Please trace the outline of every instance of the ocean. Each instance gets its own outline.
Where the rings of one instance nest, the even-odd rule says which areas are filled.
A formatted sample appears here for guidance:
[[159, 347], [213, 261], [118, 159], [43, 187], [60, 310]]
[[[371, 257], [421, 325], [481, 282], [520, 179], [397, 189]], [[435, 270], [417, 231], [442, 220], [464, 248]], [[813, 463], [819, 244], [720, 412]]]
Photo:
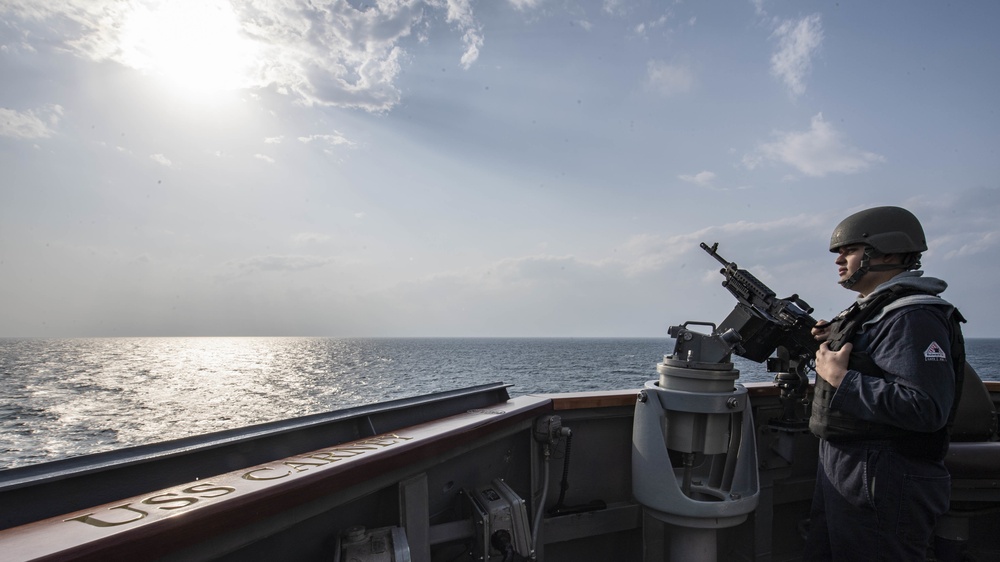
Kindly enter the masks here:
[[[656, 364], [673, 349], [670, 338], [627, 339], [613, 338], [426, 338], [387, 339], [281, 338], [152, 338], [28, 339], [0, 338], [0, 469], [4, 469], [387, 400], [492, 382], [512, 383], [511, 394], [639, 388], [648, 380], [657, 379]], [[984, 380], [1000, 380], [1000, 339], [970, 339], [967, 343], [969, 360]], [[773, 380], [762, 365], [734, 357], [742, 382]]]

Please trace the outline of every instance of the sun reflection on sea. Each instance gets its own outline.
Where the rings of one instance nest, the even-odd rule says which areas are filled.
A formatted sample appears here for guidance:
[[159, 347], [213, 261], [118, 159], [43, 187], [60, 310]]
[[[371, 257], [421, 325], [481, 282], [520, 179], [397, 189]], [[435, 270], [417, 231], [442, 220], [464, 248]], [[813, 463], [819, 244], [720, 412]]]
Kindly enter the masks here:
[[[298, 416], [359, 404], [362, 399], [358, 389], [344, 392], [343, 387], [359, 387], [374, 374], [362, 342], [316, 338], [120, 338], [110, 339], [53, 340], [47, 343], [44, 360], [15, 375], [26, 382], [21, 388], [11, 388], [11, 413], [0, 412], [0, 417], [10, 417], [15, 434], [0, 439], [0, 467], [9, 466], [11, 456], [19, 466], [36, 459], [57, 458], [206, 433]], [[371, 388], [364, 388], [364, 396], [371, 398]]]

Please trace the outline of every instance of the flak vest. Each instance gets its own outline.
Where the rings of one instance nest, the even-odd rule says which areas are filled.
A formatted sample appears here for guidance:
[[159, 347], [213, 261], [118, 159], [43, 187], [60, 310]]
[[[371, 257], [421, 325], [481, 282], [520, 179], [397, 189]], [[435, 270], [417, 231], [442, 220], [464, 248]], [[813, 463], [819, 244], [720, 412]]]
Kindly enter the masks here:
[[[955, 377], [955, 395], [946, 425], [935, 432], [917, 432], [885, 424], [867, 421], [830, 407], [836, 388], [817, 375], [809, 425], [811, 431], [818, 437], [832, 442], [877, 441], [887, 448], [909, 457], [937, 460], [943, 459], [947, 451], [950, 431], [961, 395], [965, 358], [965, 348], [960, 323], [966, 321], [954, 307], [949, 317], [951, 324], [950, 336], [951, 353]], [[905, 296], [930, 293], [906, 287], [895, 286], [861, 305], [856, 303], [844, 311], [831, 322], [830, 349], [835, 351], [851, 340], [865, 322], [874, 317], [891, 303]], [[848, 368], [867, 376], [885, 378], [885, 373], [865, 351], [851, 352]]]

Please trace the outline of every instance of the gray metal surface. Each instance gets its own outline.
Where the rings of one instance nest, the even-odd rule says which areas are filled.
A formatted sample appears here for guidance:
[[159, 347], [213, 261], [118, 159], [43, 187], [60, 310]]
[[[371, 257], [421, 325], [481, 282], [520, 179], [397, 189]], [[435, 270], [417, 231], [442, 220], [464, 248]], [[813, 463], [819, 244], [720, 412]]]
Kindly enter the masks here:
[[505, 383], [494, 383], [262, 424], [186, 438], [0, 471], [0, 530], [132, 496], [314, 450], [391, 431], [435, 419], [504, 402], [510, 399]]

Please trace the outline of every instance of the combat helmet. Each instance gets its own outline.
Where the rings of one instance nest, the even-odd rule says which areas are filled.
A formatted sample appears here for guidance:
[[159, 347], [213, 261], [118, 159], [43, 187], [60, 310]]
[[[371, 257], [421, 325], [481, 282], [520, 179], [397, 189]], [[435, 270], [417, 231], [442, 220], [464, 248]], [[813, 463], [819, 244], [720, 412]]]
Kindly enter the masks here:
[[[841, 221], [834, 230], [830, 242], [830, 252], [837, 252], [840, 247], [855, 244], [861, 244], [866, 246], [860, 268], [848, 279], [841, 282], [842, 287], [849, 288], [869, 271], [882, 271], [894, 269], [912, 270], [920, 268], [920, 253], [927, 250], [926, 239], [920, 222], [911, 212], [900, 207], [884, 206], [867, 209], [853, 214]], [[882, 264], [873, 266], [869, 265], [869, 258], [886, 254], [903, 254], [904, 258], [902, 264]]]

